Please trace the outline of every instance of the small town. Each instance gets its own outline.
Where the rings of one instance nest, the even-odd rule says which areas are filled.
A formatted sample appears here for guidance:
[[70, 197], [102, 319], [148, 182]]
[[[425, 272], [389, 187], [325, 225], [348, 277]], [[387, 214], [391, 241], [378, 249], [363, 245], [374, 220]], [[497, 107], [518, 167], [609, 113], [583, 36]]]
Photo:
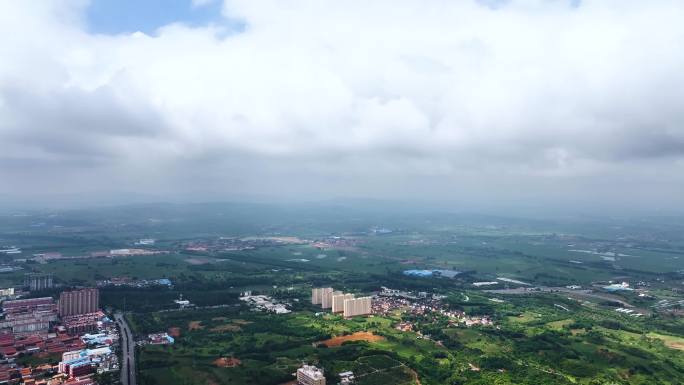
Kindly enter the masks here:
[[[119, 359], [115, 352], [119, 345], [119, 331], [115, 322], [102, 311], [99, 304], [99, 290], [95, 288], [77, 288], [61, 291], [57, 300], [51, 297], [21, 298], [33, 291], [53, 289], [53, 277], [48, 274], [27, 274], [24, 288], [20, 290], [13, 288], [3, 289], [2, 314], [3, 318], [0, 322], [0, 352], [2, 359], [0, 366], [0, 383], [35, 385], [96, 385], [95, 376], [110, 373], [118, 374], [120, 367]], [[61, 359], [57, 365], [44, 364], [32, 365], [30, 357], [44, 358], [59, 355]]]

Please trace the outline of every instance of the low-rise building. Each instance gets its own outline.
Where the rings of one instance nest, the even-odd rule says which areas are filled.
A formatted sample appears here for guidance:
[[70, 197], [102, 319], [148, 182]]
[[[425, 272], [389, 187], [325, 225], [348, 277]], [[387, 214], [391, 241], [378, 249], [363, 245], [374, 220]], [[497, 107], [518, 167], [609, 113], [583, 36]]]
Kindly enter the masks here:
[[340, 378], [340, 385], [350, 385], [355, 383], [355, 377], [353, 372], [351, 371], [345, 371], [347, 372], [342, 372], [338, 374]]
[[317, 368], [316, 366], [310, 365], [304, 365], [296, 371], [297, 382], [298, 385], [326, 385], [326, 380], [322, 369]]

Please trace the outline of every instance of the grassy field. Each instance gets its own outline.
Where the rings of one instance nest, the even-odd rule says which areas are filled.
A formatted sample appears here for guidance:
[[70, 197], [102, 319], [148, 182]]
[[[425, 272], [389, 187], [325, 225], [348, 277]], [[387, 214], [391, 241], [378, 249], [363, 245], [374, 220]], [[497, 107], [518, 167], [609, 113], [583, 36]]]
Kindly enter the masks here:
[[[292, 380], [291, 374], [305, 361], [323, 367], [333, 384], [339, 371], [354, 370], [361, 385], [386, 384], [459, 385], [484, 384], [671, 385], [684, 383], [684, 321], [678, 312], [684, 288], [681, 259], [684, 255], [683, 225], [677, 219], [641, 220], [601, 219], [566, 221], [461, 216], [445, 213], [426, 215], [396, 215], [375, 209], [365, 212], [337, 208], [324, 210], [210, 204], [193, 206], [167, 205], [104, 209], [100, 212], [47, 212], [3, 216], [0, 222], [0, 245], [15, 245], [25, 249], [21, 257], [0, 255], [0, 263], [22, 267], [23, 271], [0, 273], [1, 286], [20, 286], [25, 272], [52, 272], [59, 287], [51, 291], [32, 295], [56, 295], [67, 286], [93, 286], [97, 280], [126, 276], [135, 279], [171, 278], [173, 288], [102, 287], [101, 304], [106, 308], [126, 309], [138, 335], [178, 328], [181, 333], [173, 347], [144, 346], [140, 353], [141, 384], [276, 385]], [[453, 325], [443, 316], [413, 316], [398, 312], [386, 317], [344, 319], [308, 305], [311, 286], [330, 286], [352, 293], [369, 294], [383, 287], [441, 294], [448, 308], [491, 318], [496, 326], [467, 328]], [[258, 244], [251, 250], [186, 253], [184, 245], [189, 241], [214, 242], [222, 237], [295, 237], [320, 241], [351, 240], [347, 246], [319, 248], [309, 244]], [[156, 247], [172, 251], [165, 255], [56, 261], [44, 264], [17, 260], [39, 252], [56, 251], [66, 255], [84, 255], [91, 251], [131, 247], [136, 240], [149, 237], [158, 239]], [[493, 294], [472, 285], [476, 281], [493, 281], [500, 277], [517, 279], [535, 286], [563, 286], [576, 284], [592, 288], [603, 297], [566, 293]], [[289, 302], [294, 313], [277, 315], [252, 312], [237, 300], [240, 292], [248, 290], [273, 296]], [[407, 269], [452, 269], [464, 272], [453, 279], [410, 277], [401, 273]], [[640, 291], [617, 293], [609, 297], [599, 288], [609, 281], [627, 281]], [[638, 318], [616, 312], [616, 299], [630, 303], [646, 315]], [[178, 312], [173, 301], [181, 295], [201, 308]], [[400, 321], [414, 322], [414, 332], [401, 332], [393, 327]], [[381, 338], [360, 340], [344, 337], [361, 331]], [[339, 346], [326, 347], [317, 344], [332, 337], [341, 337]], [[232, 368], [216, 364], [220, 362], [241, 362]], [[497, 290], [516, 284], [499, 282]], [[658, 308], [663, 300], [670, 301], [668, 307]]]
[[[142, 375], [146, 383], [183, 384], [190, 377], [196, 383], [243, 384], [254, 383], [256, 376], [261, 378], [255, 383], [276, 384], [287, 381], [302, 361], [315, 362], [334, 373], [351, 369], [361, 370], [362, 384], [390, 383], [413, 384], [412, 371], [400, 361], [385, 355], [372, 354], [378, 351], [395, 352], [400, 357], [419, 357], [434, 349], [434, 344], [426, 343], [407, 345], [401, 343], [403, 337], [391, 331], [389, 319], [365, 319], [343, 320], [338, 317], [320, 317], [306, 312], [290, 315], [276, 316], [257, 313], [226, 310], [158, 313], [151, 315], [132, 317], [132, 327], [140, 333], [177, 327], [182, 331], [176, 344], [170, 347], [146, 347], [142, 350], [141, 361]], [[390, 331], [390, 340], [383, 339], [376, 342], [353, 341], [334, 347], [313, 347], [315, 342], [324, 340], [335, 334], [353, 333], [366, 330], [376, 331]], [[220, 357], [236, 357], [243, 363], [236, 368], [218, 368], [213, 362]], [[195, 373], [186, 378], [189, 370]], [[225, 328], [225, 324], [239, 327]]]
[[[645, 333], [644, 321], [631, 319], [615, 321], [611, 311], [574, 306], [570, 318], [567, 312], [552, 305], [560, 299], [550, 296], [523, 301], [516, 297], [495, 305], [499, 328], [485, 327], [466, 328], [416, 320], [419, 331], [424, 325], [433, 335], [431, 339], [421, 338], [415, 332], [402, 332], [392, 328], [401, 316], [344, 319], [331, 315], [320, 315], [304, 310], [280, 316], [251, 312], [239, 307], [197, 311], [139, 314], [132, 319], [135, 330], [141, 333], [179, 327], [182, 334], [173, 347], [144, 347], [141, 356], [142, 384], [179, 384], [192, 383], [241, 384], [254, 383], [275, 385], [286, 382], [302, 362], [309, 362], [324, 368], [334, 382], [336, 373], [351, 370], [358, 375], [361, 384], [413, 384], [415, 372], [422, 384], [473, 383], [517, 384], [522, 383], [557, 384], [594, 384], [597, 378], [627, 384], [679, 384], [684, 375], [684, 358], [678, 349], [681, 338], [654, 332]], [[333, 348], [318, 344], [333, 336], [342, 336], [366, 331], [382, 337], [367, 341], [347, 341]], [[219, 368], [213, 362], [220, 357], [233, 357], [242, 361], [236, 368]]]

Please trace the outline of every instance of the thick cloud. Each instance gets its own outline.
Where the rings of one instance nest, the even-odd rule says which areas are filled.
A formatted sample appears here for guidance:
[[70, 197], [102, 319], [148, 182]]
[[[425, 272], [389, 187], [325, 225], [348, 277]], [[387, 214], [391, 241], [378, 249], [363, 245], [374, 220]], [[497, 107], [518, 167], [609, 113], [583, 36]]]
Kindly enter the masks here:
[[[154, 36], [139, 33], [110, 36], [87, 33], [84, 1], [0, 1], [0, 142], [0, 193], [21, 194], [58, 183], [57, 191], [139, 191], [159, 194], [169, 190], [201, 194], [253, 194], [389, 196], [404, 198], [537, 200], [540, 194], [557, 201], [591, 189], [603, 201], [619, 196], [677, 203], [677, 191], [684, 191], [684, 71], [684, 3], [674, 0], [586, 0], [582, 1], [518, 0], [503, 2], [425, 0], [331, 1], [287, 0], [226, 0], [223, 9], [225, 22], [192, 28], [179, 24], [162, 26]], [[208, 1], [193, 1], [193, 6], [204, 6]]]

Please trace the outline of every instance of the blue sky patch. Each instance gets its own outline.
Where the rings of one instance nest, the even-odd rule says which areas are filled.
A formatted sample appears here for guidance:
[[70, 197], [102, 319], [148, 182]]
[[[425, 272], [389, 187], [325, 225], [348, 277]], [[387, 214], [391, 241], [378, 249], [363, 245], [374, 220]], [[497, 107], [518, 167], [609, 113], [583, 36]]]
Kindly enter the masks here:
[[214, 1], [206, 5], [194, 8], [190, 0], [93, 0], [87, 11], [88, 28], [92, 33], [109, 34], [130, 33], [138, 31], [153, 35], [158, 28], [171, 23], [178, 22], [193, 26], [204, 25], [208, 23], [221, 21], [221, 1]]

